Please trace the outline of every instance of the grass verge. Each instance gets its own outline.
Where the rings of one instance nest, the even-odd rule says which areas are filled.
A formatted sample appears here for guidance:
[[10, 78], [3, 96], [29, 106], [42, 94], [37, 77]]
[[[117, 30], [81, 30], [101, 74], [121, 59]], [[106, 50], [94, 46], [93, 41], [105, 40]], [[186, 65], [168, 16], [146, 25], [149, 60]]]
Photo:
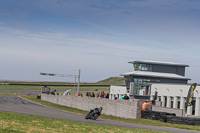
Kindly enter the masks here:
[[47, 133], [93, 133], [132, 133], [132, 132], [137, 133], [160, 133], [162, 132], [140, 129], [135, 129], [118, 127], [102, 125], [87, 123], [78, 122], [74, 121], [57, 119], [48, 118], [36, 116], [19, 114], [15, 113], [7, 112], [1, 112], [0, 110], [0, 132], [7, 133], [34, 133], [38, 132]]
[[[179, 124], [174, 124], [166, 123], [154, 120], [146, 119], [128, 119], [124, 118], [116, 117], [110, 115], [106, 115], [102, 114], [99, 118], [102, 118], [112, 120], [127, 122], [132, 123], [143, 124], [147, 125], [158, 126], [174, 128], [187, 129], [192, 130], [196, 130], [200, 131], [200, 126], [185, 125]], [[51, 107], [67, 111], [79, 114], [85, 115], [89, 112], [87, 111], [85, 111], [74, 108], [69, 107], [56, 104], [44, 101], [37, 99], [35, 98], [37, 97], [29, 96], [20, 96], [22, 97], [29, 100], [45, 105]]]
[[5, 95], [10, 96], [14, 96], [14, 93], [0, 93], [0, 95]]

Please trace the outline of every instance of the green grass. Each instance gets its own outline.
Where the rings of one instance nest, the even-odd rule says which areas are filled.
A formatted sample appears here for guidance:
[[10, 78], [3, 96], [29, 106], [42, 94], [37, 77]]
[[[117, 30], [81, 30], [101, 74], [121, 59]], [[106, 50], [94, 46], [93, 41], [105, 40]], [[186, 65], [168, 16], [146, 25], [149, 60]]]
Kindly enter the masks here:
[[[21, 85], [23, 86], [18, 85], [20, 86], [16, 85], [3, 85], [5, 86], [0, 86], [0, 91], [4, 91], [8, 90], [6, 91], [13, 90], [41, 90], [42, 86], [25, 86]], [[87, 87], [83, 86], [85, 87], [80, 87], [80, 90], [92, 90], [99, 89], [97, 90], [108, 89], [108, 90], [111, 88], [107, 87], [95, 86], [89, 86]], [[54, 89], [59, 90], [66, 90], [70, 89], [74, 90], [74, 87], [70, 86], [50, 86], [51, 91], [52, 90], [56, 90]], [[75, 89], [77, 89], [76, 87]]]
[[125, 85], [125, 81], [124, 77], [112, 77], [105, 79], [97, 82], [96, 84], [107, 85]]
[[[125, 85], [125, 82], [124, 77], [110, 77], [108, 78], [97, 82], [89, 83], [82, 82], [79, 84], [88, 85], [112, 85], [110, 84], [115, 85]], [[25, 81], [0, 81], [0, 83], [4, 83], [17, 84], [35, 84], [40, 85], [38, 84], [53, 85], [70, 85], [68, 84], [72, 85], [75, 83], [71, 82], [48, 82], [32, 81], [29, 82]]]
[[[167, 127], [174, 128], [187, 129], [192, 130], [196, 130], [200, 131], [200, 126], [185, 125], [179, 124], [174, 124], [166, 123], [158, 121], [146, 119], [127, 119], [118, 117], [110, 116], [102, 114], [100, 117], [101, 118], [113, 120], [127, 122], [132, 123], [143, 124], [157, 126]], [[45, 105], [51, 107], [67, 111], [79, 114], [85, 115], [89, 112], [88, 111], [84, 111], [79, 109], [69, 107], [56, 104], [44, 101], [37, 99], [36, 100], [36, 96], [20, 96], [22, 97], [29, 100]], [[2, 93], [4, 95], [14, 95], [10, 93], [7, 94], [4, 94]], [[1, 92], [0, 94], [1, 95]]]
[[0, 110], [0, 132], [5, 133], [35, 133], [39, 132], [46, 133], [94, 133], [133, 133], [160, 133], [159, 131], [155, 131], [139, 129], [135, 129], [118, 127], [102, 125], [87, 123], [78, 122], [74, 121], [57, 119], [47, 118], [36, 116], [19, 114], [15, 113], [7, 112], [1, 112]]
[[[192, 130], [196, 130], [200, 131], [200, 126], [185, 125], [179, 124], [174, 124], [166, 123], [158, 121], [146, 119], [128, 119], [124, 118], [116, 117], [110, 115], [106, 115], [102, 114], [99, 118], [102, 118], [112, 120], [121, 121], [125, 122], [141, 124], [157, 126], [167, 127], [174, 128], [187, 129]], [[86, 115], [88, 112], [89, 111], [85, 111], [78, 109], [65, 106], [59, 105], [52, 103], [44, 101], [37, 99], [35, 98], [37, 97], [29, 96], [21, 96], [24, 98], [41, 104], [51, 107], [67, 111], [75, 113], [80, 114]]]
[[5, 95], [10, 96], [14, 96], [14, 93], [0, 93], [0, 95]]

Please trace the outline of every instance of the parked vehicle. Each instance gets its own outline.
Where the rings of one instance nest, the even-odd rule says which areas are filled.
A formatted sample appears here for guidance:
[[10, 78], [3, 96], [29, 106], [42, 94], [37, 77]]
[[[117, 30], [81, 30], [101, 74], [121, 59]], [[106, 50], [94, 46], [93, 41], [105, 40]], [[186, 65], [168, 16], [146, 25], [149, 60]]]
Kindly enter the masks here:
[[51, 94], [50, 93], [50, 87], [44, 86], [43, 88], [42, 86], [41, 93]]

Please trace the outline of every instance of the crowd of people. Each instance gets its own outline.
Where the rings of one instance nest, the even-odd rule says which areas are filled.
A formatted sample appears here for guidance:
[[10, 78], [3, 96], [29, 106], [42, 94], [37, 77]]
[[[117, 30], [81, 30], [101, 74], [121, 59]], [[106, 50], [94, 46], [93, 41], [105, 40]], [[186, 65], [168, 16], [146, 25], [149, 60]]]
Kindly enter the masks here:
[[[93, 92], [86, 92], [85, 96], [89, 97], [98, 98], [105, 98], [109, 99], [109, 93], [106, 93], [103, 91], [99, 92], [96, 93], [96, 94]], [[124, 94], [120, 95], [118, 98], [117, 95], [114, 95], [114, 100], [121, 99], [125, 100], [129, 100], [129, 96], [126, 94], [122, 95]], [[79, 96], [83, 97], [83, 94], [79, 92], [78, 95]], [[66, 94], [66, 95], [70, 95], [70, 92]], [[58, 94], [59, 96], [59, 93]]]
[[106, 92], [105, 94], [103, 90], [102, 92], [98, 92], [95, 97], [95, 93], [93, 92], [86, 92], [86, 96], [88, 97], [92, 97], [96, 98], [94, 97], [99, 98], [109, 98], [109, 93], [106, 94]]
[[[86, 92], [85, 96], [89, 97], [98, 98], [105, 98], [109, 99], [109, 93], [106, 93], [103, 91], [99, 92], [98, 93], [97, 91], [96, 96], [94, 92]], [[115, 93], [114, 96], [114, 100], [121, 99], [125, 100], [129, 100], [129, 96], [126, 94], [123, 95], [123, 94], [119, 96], [118, 94], [118, 97]], [[46, 92], [46, 94], [56, 95], [60, 95], [58, 94], [60, 93], [55, 90], [57, 89], [50, 91], [50, 88], [49, 91]], [[79, 92], [78, 95], [79, 96], [83, 97], [83, 94]], [[65, 94], [67, 95], [71, 95], [70, 91]], [[44, 94], [44, 89], [42, 91]]]
[[[123, 95], [123, 93], [119, 98], [119, 99], [128, 100], [129, 100], [129, 96], [126, 94]], [[117, 100], [118, 99], [117, 95], [114, 94], [114, 100]]]
[[59, 92], [56, 92], [56, 90], [54, 90], [49, 93], [52, 95], [59, 95]]

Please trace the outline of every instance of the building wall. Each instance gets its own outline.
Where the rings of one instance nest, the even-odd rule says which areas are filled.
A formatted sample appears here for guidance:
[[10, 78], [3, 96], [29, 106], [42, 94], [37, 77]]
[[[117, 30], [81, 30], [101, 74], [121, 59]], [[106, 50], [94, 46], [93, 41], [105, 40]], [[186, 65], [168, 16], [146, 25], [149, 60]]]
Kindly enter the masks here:
[[[158, 96], [168, 96], [172, 97], [176, 96], [181, 97], [187, 97], [188, 91], [191, 85], [185, 84], [166, 84], [156, 83], [152, 83], [151, 88], [151, 95], [154, 95], [156, 90], [158, 92]], [[110, 94], [123, 94], [127, 93], [126, 91], [126, 89], [127, 91], [126, 86], [121, 86], [111, 85], [110, 90]], [[197, 86], [194, 92], [194, 97], [200, 97], [200, 86]]]
[[41, 96], [41, 100], [42, 100], [70, 107], [77, 108], [83, 110], [88, 111], [97, 107], [103, 107], [103, 109], [102, 113], [108, 115], [110, 115], [118, 117], [130, 118], [134, 119], [142, 117], [141, 116], [141, 108], [144, 101], [145, 100], [130, 99], [132, 100], [123, 100], [117, 99], [119, 100], [113, 100], [102, 98], [81, 97], [77, 97], [68, 95], [66, 96], [58, 95], [54, 95], [42, 94]]
[[[188, 91], [191, 85], [185, 84], [186, 85], [178, 84], [159, 84], [153, 83], [151, 87], [151, 92], [153, 95], [156, 90], [158, 92], [158, 96], [166, 95], [169, 96], [180, 96], [187, 97]], [[199, 97], [200, 90], [200, 86], [197, 86], [194, 92], [194, 97], [198, 96]]]
[[[187, 109], [185, 107], [186, 100], [188, 93], [189, 89], [191, 85], [185, 84], [166, 84], [152, 83], [151, 88], [151, 96], [150, 100], [153, 100], [155, 95], [155, 91], [156, 91], [158, 92], [157, 96], [157, 104], [155, 108], [153, 109], [157, 109], [154, 111], [162, 111], [172, 113], [176, 113], [178, 117], [179, 116], [183, 115], [184, 117], [186, 110], [187, 110], [187, 115], [189, 115], [200, 116], [200, 86], [197, 86], [194, 92], [193, 101], [194, 104], [191, 106], [187, 107]], [[122, 92], [117, 89], [125, 89], [125, 85], [123, 88], [121, 87], [114, 86], [111, 88], [117, 92]], [[141, 98], [145, 99], [146, 98], [145, 96], [141, 96]], [[112, 94], [112, 92], [109, 93]], [[158, 102], [159, 101], [161, 102]]]
[[159, 92], [158, 93], [157, 95], [162, 103], [162, 107], [174, 108], [178, 108], [178, 102], [180, 105], [180, 109], [183, 109], [183, 116], [186, 111], [187, 110], [187, 115], [191, 115], [200, 116], [200, 86], [197, 86], [195, 90], [194, 91], [193, 99], [194, 103], [194, 105], [187, 107], [187, 109], [185, 109], [186, 97], [187, 99], [188, 92], [191, 85], [171, 84], [152, 84], [151, 89], [151, 98], [152, 100], [155, 94], [155, 91]]
[[127, 89], [125, 85], [122, 86], [112, 85], [110, 87], [110, 94], [109, 99], [114, 99], [114, 95], [119, 96], [118, 98], [119, 100], [120, 95], [128, 94], [128, 95], [129, 97], [129, 93], [127, 91]]

